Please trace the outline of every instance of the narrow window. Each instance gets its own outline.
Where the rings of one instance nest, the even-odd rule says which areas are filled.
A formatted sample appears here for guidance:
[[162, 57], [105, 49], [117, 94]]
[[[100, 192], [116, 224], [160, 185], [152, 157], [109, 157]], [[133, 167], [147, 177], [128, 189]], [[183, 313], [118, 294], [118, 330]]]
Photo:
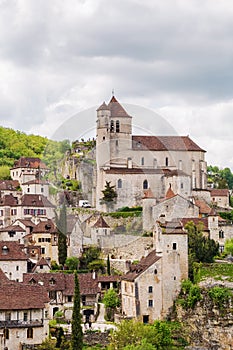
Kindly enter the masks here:
[[181, 189], [183, 189], [183, 183], [181, 183]]
[[4, 327], [3, 334], [5, 339], [9, 340], [9, 329], [5, 328]]
[[166, 157], [165, 160], [165, 166], [168, 166], [169, 162], [168, 157]]
[[148, 305], [149, 307], [153, 307], [153, 300], [148, 300]]
[[143, 189], [148, 189], [148, 181], [146, 180], [144, 180], [143, 185]]
[[105, 136], [103, 136], [103, 142], [105, 140]]
[[110, 132], [114, 132], [114, 122], [115, 121], [111, 120], [110, 125]]
[[120, 123], [118, 119], [116, 122], [116, 132], [119, 133], [120, 131]]
[[122, 180], [120, 179], [118, 179], [117, 186], [118, 188], [122, 188]]
[[148, 289], [148, 293], [152, 293], [153, 291], [153, 286], [149, 286]]
[[27, 331], [27, 338], [33, 338], [33, 328], [28, 328]]
[[141, 160], [141, 164], [143, 167], [144, 163], [144, 157], [142, 157]]
[[224, 232], [225, 231], [221, 230], [219, 232], [219, 238], [224, 238]]
[[16, 269], [16, 271], [19, 271], [19, 266], [17, 264]]
[[177, 249], [177, 244], [175, 243], [174, 242], [172, 246], [174, 251], [175, 250]]
[[118, 146], [118, 140], [116, 140], [116, 146]]
[[26, 312], [24, 312], [23, 317], [23, 321], [27, 321], [28, 319], [28, 313]]

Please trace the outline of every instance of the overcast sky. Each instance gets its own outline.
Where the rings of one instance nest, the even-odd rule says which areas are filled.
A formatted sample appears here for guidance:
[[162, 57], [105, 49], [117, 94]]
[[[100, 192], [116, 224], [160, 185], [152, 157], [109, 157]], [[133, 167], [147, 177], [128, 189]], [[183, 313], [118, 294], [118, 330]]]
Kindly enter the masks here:
[[[233, 141], [232, 134], [233, 118], [233, 8], [231, 0], [163, 0], [41, 0], [0, 0], [0, 111], [1, 125], [27, 132], [52, 137], [58, 134], [57, 130], [63, 130], [64, 138], [69, 137], [79, 138], [85, 131], [94, 131], [96, 119], [94, 109], [104, 101], [109, 102], [113, 88], [116, 97], [120, 102], [135, 106], [139, 106], [155, 112], [162, 124], [167, 124], [178, 135], [188, 135], [203, 148], [207, 151], [206, 158], [209, 164], [233, 168]], [[136, 119], [141, 129], [150, 132], [154, 131], [153, 125], [159, 122], [157, 118], [148, 119], [143, 114]]]

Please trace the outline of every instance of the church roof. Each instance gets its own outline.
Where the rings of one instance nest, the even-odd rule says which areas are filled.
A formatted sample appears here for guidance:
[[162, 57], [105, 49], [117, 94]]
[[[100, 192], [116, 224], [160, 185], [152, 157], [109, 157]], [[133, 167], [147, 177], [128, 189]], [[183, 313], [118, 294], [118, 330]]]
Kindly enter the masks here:
[[134, 150], [135, 149], [149, 150], [160, 151], [168, 150], [169, 151], [205, 151], [199, 147], [196, 143], [189, 138], [189, 136], [148, 136], [134, 135], [136, 136], [132, 136], [133, 144], [132, 146]]
[[123, 107], [121, 105], [114, 96], [113, 96], [110, 101], [108, 105], [109, 108], [111, 112], [111, 116], [114, 117], [130, 117]]
[[97, 109], [97, 111], [104, 110], [109, 110], [109, 108], [104, 101], [101, 106]]
[[103, 218], [101, 215], [96, 222], [93, 226], [93, 227], [98, 228], [109, 228], [109, 226]]
[[167, 191], [165, 196], [166, 198], [167, 199], [172, 198], [176, 195], [175, 194], [171, 188], [170, 186]]
[[228, 197], [229, 195], [229, 190], [227, 189], [212, 189], [210, 193], [211, 195], [211, 197], [219, 196]]

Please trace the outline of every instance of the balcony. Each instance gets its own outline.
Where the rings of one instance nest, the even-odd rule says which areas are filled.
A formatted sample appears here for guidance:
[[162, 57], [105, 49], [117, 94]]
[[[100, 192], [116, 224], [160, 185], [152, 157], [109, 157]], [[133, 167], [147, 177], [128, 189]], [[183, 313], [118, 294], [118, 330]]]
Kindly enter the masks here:
[[42, 327], [43, 325], [43, 320], [39, 320], [37, 319], [35, 320], [30, 320], [26, 321], [20, 320], [14, 320], [0, 321], [0, 328], [20, 328], [37, 327]]

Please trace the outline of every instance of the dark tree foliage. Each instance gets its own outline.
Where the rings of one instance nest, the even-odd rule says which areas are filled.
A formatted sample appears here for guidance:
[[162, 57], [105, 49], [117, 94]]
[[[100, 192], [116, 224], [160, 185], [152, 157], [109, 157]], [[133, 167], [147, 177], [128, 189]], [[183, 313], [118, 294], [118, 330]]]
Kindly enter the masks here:
[[66, 208], [65, 204], [63, 204], [58, 217], [57, 212], [56, 214], [56, 223], [58, 230], [59, 233], [58, 238], [58, 255], [59, 265], [60, 263], [63, 267], [65, 263], [67, 256], [67, 217]]
[[90, 246], [86, 248], [85, 248], [79, 260], [80, 260], [80, 268], [83, 269], [88, 269], [88, 266], [91, 262], [100, 260], [100, 255], [101, 251], [99, 247], [92, 245], [94, 246]]
[[83, 346], [83, 335], [81, 323], [82, 323], [80, 309], [80, 295], [79, 282], [77, 272], [75, 274], [75, 281], [74, 302], [73, 307], [72, 322], [72, 326], [71, 345], [71, 349], [74, 350], [82, 350]]
[[103, 191], [102, 189], [103, 197], [100, 199], [104, 202], [113, 202], [117, 197], [117, 192], [116, 194], [115, 186], [110, 186], [111, 182], [106, 181], [105, 188]]
[[107, 274], [110, 275], [111, 275], [111, 272], [110, 259], [108, 254], [107, 261]]
[[188, 232], [188, 243], [189, 265], [189, 278], [193, 281], [193, 264], [196, 262], [211, 263], [214, 261], [214, 257], [218, 254], [219, 250], [219, 244], [212, 239], [203, 235], [202, 226], [195, 225], [192, 220], [186, 224], [185, 228]]

